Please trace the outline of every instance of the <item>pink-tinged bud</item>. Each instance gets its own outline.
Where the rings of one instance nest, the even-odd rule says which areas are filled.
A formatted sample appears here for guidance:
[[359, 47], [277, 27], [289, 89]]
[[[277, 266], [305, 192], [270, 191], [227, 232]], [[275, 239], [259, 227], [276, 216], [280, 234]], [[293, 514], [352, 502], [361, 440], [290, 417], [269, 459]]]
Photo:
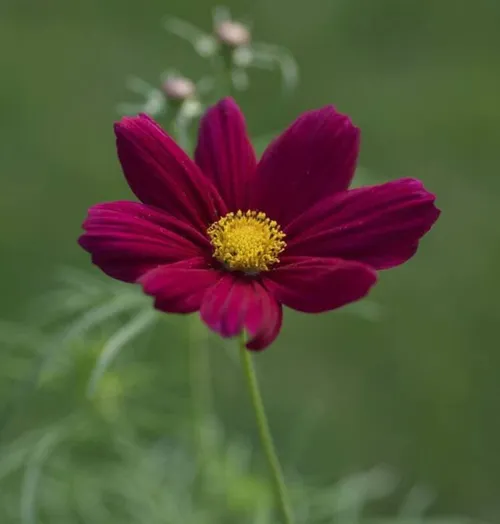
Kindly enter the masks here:
[[196, 90], [195, 84], [190, 80], [181, 76], [173, 76], [166, 79], [162, 85], [162, 89], [166, 97], [171, 100], [180, 102], [194, 97]]
[[220, 42], [228, 47], [235, 48], [247, 45], [251, 42], [251, 34], [249, 29], [241, 23], [229, 20], [226, 20], [216, 25], [215, 29], [215, 33]]

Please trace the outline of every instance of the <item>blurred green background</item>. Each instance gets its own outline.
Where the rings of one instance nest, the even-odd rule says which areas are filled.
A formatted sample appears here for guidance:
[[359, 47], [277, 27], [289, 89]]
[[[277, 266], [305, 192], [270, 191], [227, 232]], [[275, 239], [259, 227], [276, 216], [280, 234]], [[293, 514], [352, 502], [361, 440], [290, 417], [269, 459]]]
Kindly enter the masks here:
[[[376, 182], [403, 176], [420, 177], [437, 196], [444, 214], [423, 243], [419, 255], [403, 267], [383, 274], [370, 299], [381, 306], [381, 319], [373, 322], [349, 311], [315, 316], [287, 315], [282, 335], [271, 349], [257, 357], [265, 396], [281, 456], [304, 477], [326, 483], [383, 462], [398, 472], [408, 486], [422, 482], [438, 494], [435, 510], [500, 521], [500, 392], [498, 343], [500, 266], [498, 149], [500, 142], [500, 4], [495, 0], [308, 0], [231, 1], [232, 14], [252, 19], [255, 40], [281, 44], [291, 49], [300, 66], [301, 84], [293, 98], [281, 96], [279, 74], [251, 71], [251, 89], [237, 96], [254, 137], [282, 129], [303, 110], [333, 102], [362, 128], [362, 163]], [[207, 62], [195, 55], [189, 45], [163, 31], [160, 21], [169, 13], [209, 30], [213, 4], [205, 0], [164, 1], [100, 0], [75, 1], [3, 0], [0, 5], [0, 152], [2, 189], [0, 193], [0, 318], [22, 321], [32, 300], [52, 288], [54, 270], [63, 265], [89, 269], [89, 258], [75, 243], [87, 208], [95, 202], [130, 197], [115, 156], [112, 124], [116, 103], [130, 99], [123, 80], [132, 73], [154, 83], [165, 68], [176, 67], [195, 79], [210, 72]], [[221, 358], [222, 349], [214, 342], [210, 350], [216, 364], [217, 409], [229, 433], [255, 439], [253, 421], [237, 369]], [[53, 413], [72, 412], [67, 393], [48, 398], [34, 394], [24, 397], [29, 404], [15, 403], [25, 416], [4, 409], [3, 424], [8, 442]], [[164, 325], [153, 339], [135, 341], [129, 366], [170, 368], [185, 357], [173, 329]], [[11, 383], [26, 376], [11, 378], [7, 350], [0, 354], [2, 404], [11, 406]], [[149, 394], [163, 398], [167, 390], [158, 378]], [[150, 397], [142, 396], [133, 404], [138, 411], [152, 407]]]

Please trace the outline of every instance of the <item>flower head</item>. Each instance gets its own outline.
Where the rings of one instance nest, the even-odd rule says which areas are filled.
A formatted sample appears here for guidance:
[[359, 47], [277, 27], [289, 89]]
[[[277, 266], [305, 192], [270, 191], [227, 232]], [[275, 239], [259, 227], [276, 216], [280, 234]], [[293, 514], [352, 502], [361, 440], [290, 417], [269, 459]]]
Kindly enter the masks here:
[[194, 97], [196, 93], [196, 86], [190, 79], [177, 75], [168, 75], [162, 84], [162, 91], [169, 100], [181, 102]]
[[228, 47], [235, 48], [242, 46], [247, 46], [251, 40], [251, 34], [248, 27], [240, 22], [227, 19], [228, 20], [223, 20], [215, 24], [214, 31], [217, 38], [221, 43], [228, 46]]
[[207, 33], [187, 21], [173, 17], [168, 17], [165, 21], [165, 28], [173, 34], [189, 42], [200, 56], [207, 58], [221, 57], [231, 69], [231, 81], [234, 88], [240, 90], [248, 89], [249, 81], [247, 71], [249, 67], [267, 70], [278, 70], [281, 74], [285, 90], [289, 92], [297, 86], [299, 74], [297, 63], [289, 50], [281, 46], [259, 42], [254, 42], [250, 24], [234, 19], [228, 9], [222, 6], [214, 8], [213, 19], [213, 32]]
[[265, 348], [275, 339], [281, 328], [283, 305], [309, 314], [332, 310], [364, 297], [376, 282], [377, 271], [400, 265], [415, 254], [420, 239], [440, 216], [434, 198], [417, 179], [405, 178], [379, 185], [348, 190], [356, 165], [359, 146], [359, 131], [348, 118], [330, 106], [303, 114], [283, 134], [273, 141], [258, 163], [247, 134], [243, 115], [234, 101], [227, 98], [208, 110], [202, 119], [194, 161], [147, 115], [123, 119], [115, 126], [118, 154], [126, 178], [132, 190], [141, 202], [121, 201], [98, 204], [90, 208], [79, 243], [92, 255], [93, 262], [109, 275], [117, 279], [141, 284], [145, 292], [155, 298], [155, 307], [163, 312], [188, 313], [199, 311], [204, 322], [223, 337], [233, 337], [246, 330], [249, 337], [247, 348], [257, 350]]

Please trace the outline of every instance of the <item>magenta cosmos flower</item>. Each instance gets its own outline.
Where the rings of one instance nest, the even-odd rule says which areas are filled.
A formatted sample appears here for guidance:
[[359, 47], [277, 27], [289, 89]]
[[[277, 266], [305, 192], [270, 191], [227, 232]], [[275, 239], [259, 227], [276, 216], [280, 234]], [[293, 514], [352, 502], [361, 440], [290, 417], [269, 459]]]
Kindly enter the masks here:
[[377, 280], [377, 271], [400, 265], [415, 254], [419, 240], [431, 227], [439, 215], [434, 196], [418, 180], [406, 178], [379, 185], [348, 190], [355, 169], [359, 147], [359, 129], [331, 106], [303, 114], [280, 136], [272, 142], [258, 163], [247, 133], [243, 115], [234, 101], [228, 97], [209, 109], [201, 121], [194, 162], [149, 116], [125, 118], [115, 125], [118, 155], [128, 184], [141, 202], [119, 201], [99, 204], [90, 208], [79, 244], [91, 254], [93, 263], [113, 278], [142, 285], [145, 292], [155, 298], [155, 307], [163, 312], [184, 314], [199, 311], [204, 322], [223, 337], [234, 337], [244, 330], [248, 335], [247, 348], [254, 350], [264, 349], [275, 339], [281, 329], [283, 305], [302, 312], [317, 313], [335, 309], [364, 297]]

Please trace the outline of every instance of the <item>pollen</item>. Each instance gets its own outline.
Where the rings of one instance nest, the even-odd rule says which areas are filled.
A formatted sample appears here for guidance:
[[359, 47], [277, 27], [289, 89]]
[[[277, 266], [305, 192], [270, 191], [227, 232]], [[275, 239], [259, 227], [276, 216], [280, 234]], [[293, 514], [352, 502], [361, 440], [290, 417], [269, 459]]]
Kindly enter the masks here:
[[223, 264], [229, 271], [240, 271], [250, 274], [256, 274], [260, 272], [269, 270], [271, 266], [280, 261], [278, 255], [286, 248], [285, 236], [277, 222], [267, 217], [265, 213], [249, 210], [245, 212], [239, 210], [235, 213], [230, 212], [209, 227], [207, 232], [214, 250], [213, 256]]

